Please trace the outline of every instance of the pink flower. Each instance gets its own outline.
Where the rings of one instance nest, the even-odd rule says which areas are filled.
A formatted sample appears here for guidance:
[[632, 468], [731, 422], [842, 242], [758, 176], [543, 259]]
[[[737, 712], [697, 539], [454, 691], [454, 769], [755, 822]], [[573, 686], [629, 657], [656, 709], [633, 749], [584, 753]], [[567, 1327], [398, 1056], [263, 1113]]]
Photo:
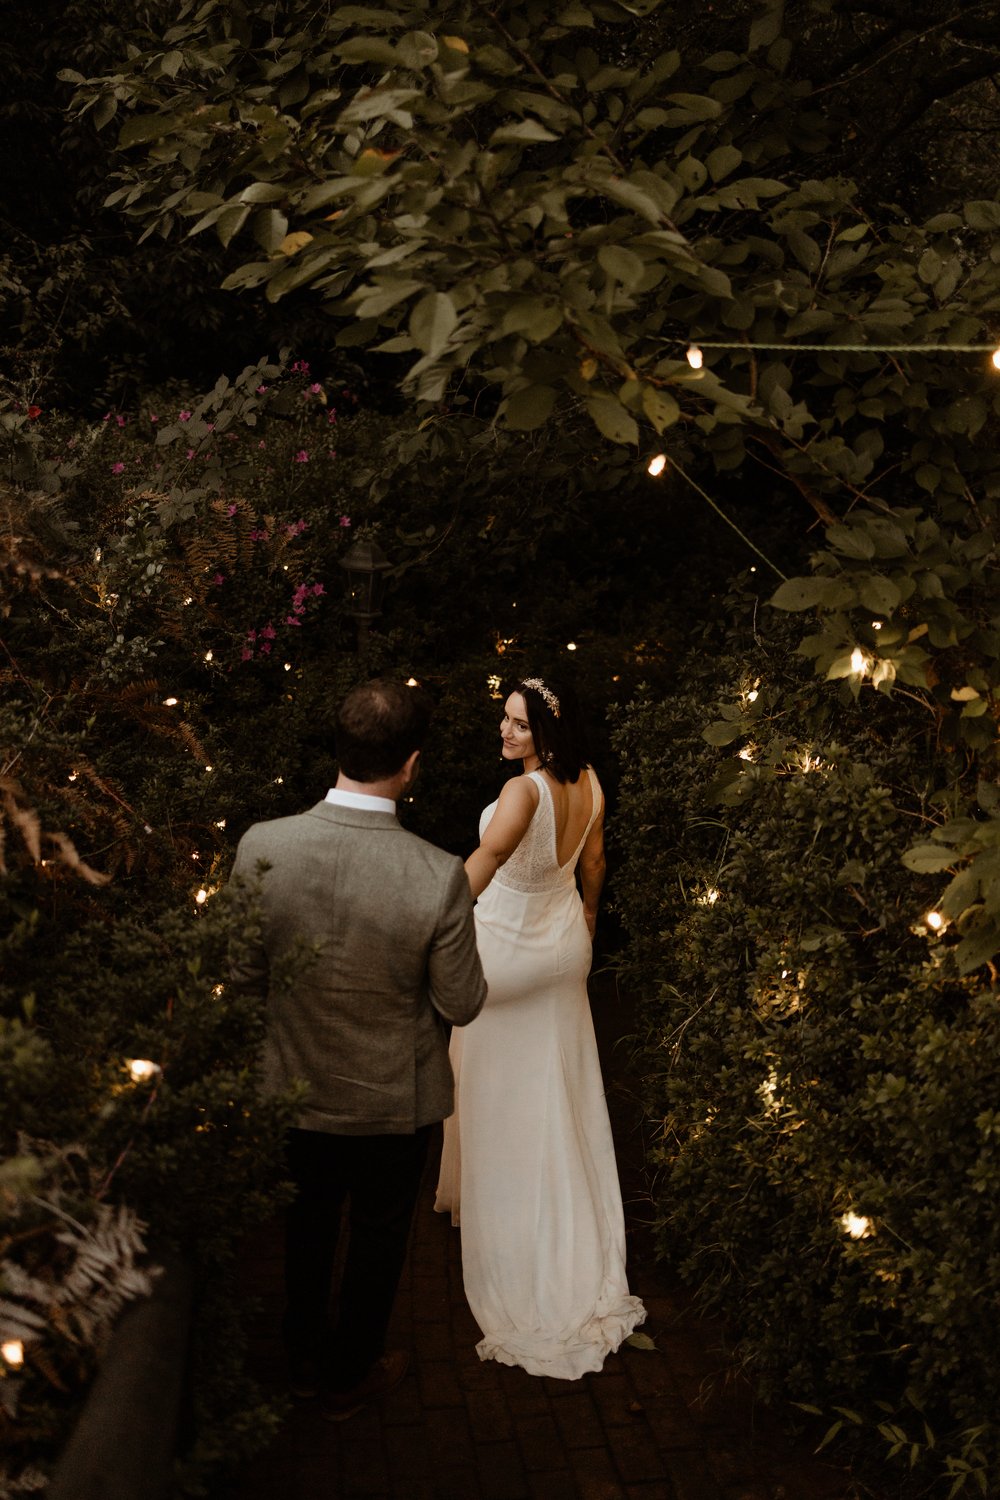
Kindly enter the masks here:
[[241, 660], [245, 661], [253, 659], [253, 650], [248, 646], [244, 646], [241, 653]]
[[124, 462], [119, 462], [111, 465], [111, 472], [114, 474], [119, 474], [123, 472], [125, 467]]
[[276, 632], [272, 624], [269, 622], [260, 632], [261, 638], [265, 640], [272, 640], [276, 637]]
[[313, 383], [309, 388], [309, 394], [318, 395], [322, 394], [322, 386], [318, 383]]
[[266, 446], [266, 441], [262, 438], [258, 443], [258, 448], [263, 450]]
[[237, 514], [238, 506], [234, 503], [227, 505], [227, 516], [233, 516]]
[[257, 632], [254, 628], [247, 631], [247, 640], [252, 643], [256, 641], [257, 637]]
[[292, 364], [291, 369], [292, 373], [308, 374], [310, 367], [308, 362], [303, 360], [297, 360]]
[[331, 459], [335, 459], [337, 450], [331, 449], [328, 452], [328, 457]]
[[299, 450], [299, 452], [294, 455], [293, 461], [297, 463], [304, 463], [309, 461], [309, 454], [307, 450]]
[[339, 516], [339, 526], [342, 528], [347, 528], [351, 526], [351, 517], [344, 515]]
[[268, 533], [266, 529], [260, 528], [254, 528], [249, 534], [249, 540], [268, 540]]
[[188, 460], [192, 459], [195, 455], [195, 450], [192, 448], [188, 448], [186, 454]]
[[330, 408], [327, 413], [328, 423], [335, 424], [337, 421], [337, 416], [335, 408]]
[[206, 423], [206, 427], [209, 432], [215, 429], [215, 423]]
[[107, 422], [110, 420], [112, 413], [109, 411], [105, 413], [102, 419], [103, 422]]
[[119, 428], [122, 428], [126, 425], [126, 421], [125, 417], [119, 414], [116, 418], [116, 422]]
[[178, 416], [178, 421], [184, 422], [189, 421], [193, 413], [187, 409], [179, 411]]
[[160, 420], [158, 414], [150, 413], [149, 419], [151, 423], [156, 423]]
[[269, 654], [272, 648], [270, 642], [271, 641], [266, 641], [259, 647], [261, 654]]
[[256, 394], [265, 394], [269, 387], [265, 384], [260, 384], [256, 389]]
[[301, 621], [293, 615], [291, 615], [286, 617], [285, 622], [286, 625], [295, 626], [301, 626]]
[[313, 595], [318, 596], [325, 594], [325, 586], [321, 583], [315, 583], [312, 587], [312, 591]]
[[225, 581], [225, 575], [217, 572], [212, 579], [213, 586], [221, 586]]

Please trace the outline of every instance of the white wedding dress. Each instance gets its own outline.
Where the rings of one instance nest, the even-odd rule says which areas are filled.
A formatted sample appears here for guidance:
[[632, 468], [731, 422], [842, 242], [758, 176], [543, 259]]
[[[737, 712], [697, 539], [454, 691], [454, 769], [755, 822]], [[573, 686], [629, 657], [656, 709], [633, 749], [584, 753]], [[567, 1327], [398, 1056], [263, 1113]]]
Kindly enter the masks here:
[[[539, 789], [539, 802], [523, 840], [478, 899], [475, 915], [479, 950], [489, 988], [485, 1007], [471, 1024], [452, 1032], [451, 1057], [456, 1080], [456, 1113], [446, 1121], [436, 1207], [461, 1225], [463, 1273], [467, 1300], [484, 1337], [476, 1347], [480, 1357], [522, 1367], [530, 1373], [572, 1380], [597, 1369], [646, 1315], [641, 1301], [627, 1291], [623, 1210], [615, 1154], [586, 986], [593, 951], [573, 873], [602, 798], [597, 777], [588, 769], [593, 798], [591, 819], [570, 861], [558, 865], [553, 801], [544, 773], [530, 772]], [[496, 809], [495, 801], [481, 815], [481, 834]]]

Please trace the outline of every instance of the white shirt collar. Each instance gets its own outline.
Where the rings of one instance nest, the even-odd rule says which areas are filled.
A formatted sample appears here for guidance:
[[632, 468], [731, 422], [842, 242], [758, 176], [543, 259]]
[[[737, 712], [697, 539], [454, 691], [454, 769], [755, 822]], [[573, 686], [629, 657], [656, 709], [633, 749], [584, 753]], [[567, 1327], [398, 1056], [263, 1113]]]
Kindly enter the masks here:
[[325, 802], [333, 804], [353, 808], [381, 812], [396, 813], [396, 804], [392, 799], [364, 794], [335, 788], [331, 788], [326, 795]]

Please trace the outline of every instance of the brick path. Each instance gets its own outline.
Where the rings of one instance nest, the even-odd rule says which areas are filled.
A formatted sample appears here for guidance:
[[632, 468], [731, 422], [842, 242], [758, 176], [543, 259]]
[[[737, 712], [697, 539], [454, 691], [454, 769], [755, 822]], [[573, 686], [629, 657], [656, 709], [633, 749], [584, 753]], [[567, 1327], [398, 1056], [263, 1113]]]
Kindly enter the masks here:
[[[412, 1366], [403, 1383], [382, 1402], [340, 1425], [323, 1420], [316, 1402], [294, 1403], [273, 1443], [235, 1482], [229, 1500], [481, 1500], [849, 1500], [855, 1493], [845, 1474], [811, 1455], [814, 1442], [794, 1446], [728, 1367], [720, 1346], [720, 1328], [695, 1317], [685, 1292], [665, 1278], [652, 1257], [646, 1228], [639, 1133], [624, 1074], [624, 1049], [613, 1046], [629, 1020], [606, 981], [593, 981], [594, 1009], [619, 1152], [628, 1226], [630, 1286], [645, 1301], [655, 1351], [626, 1348], [608, 1359], [602, 1372], [572, 1383], [538, 1378], [475, 1356], [479, 1332], [463, 1296], [459, 1232], [432, 1209], [437, 1153], [432, 1156], [416, 1216], [411, 1251], [390, 1329], [390, 1346], [410, 1349]], [[262, 1304], [250, 1365], [269, 1393], [284, 1391], [284, 1362], [276, 1331], [281, 1304], [280, 1232], [269, 1224], [246, 1247], [242, 1274], [248, 1292]]]

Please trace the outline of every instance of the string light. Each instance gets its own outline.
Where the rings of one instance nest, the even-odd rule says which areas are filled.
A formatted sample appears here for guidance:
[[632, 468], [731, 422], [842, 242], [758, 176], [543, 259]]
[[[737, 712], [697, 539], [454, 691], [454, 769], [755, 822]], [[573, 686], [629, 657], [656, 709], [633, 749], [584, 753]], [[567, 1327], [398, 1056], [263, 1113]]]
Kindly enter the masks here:
[[566, 648], [569, 651], [577, 651], [577, 644], [572, 641], [567, 643]]
[[210, 773], [214, 770], [214, 766], [211, 764], [207, 764], [203, 767], [206, 773]]
[[945, 919], [942, 913], [936, 910], [932, 910], [927, 912], [924, 919], [928, 927], [935, 931], [939, 931], [945, 926]]
[[710, 886], [702, 895], [697, 898], [697, 904], [712, 906], [717, 903], [722, 893], [716, 888]]
[[164, 706], [176, 706], [179, 700], [175, 697], [169, 697], [163, 700]]
[[489, 690], [491, 698], [499, 699], [502, 695], [500, 690], [501, 686], [501, 677], [495, 674], [492, 674], [487, 677], [487, 686]]
[[407, 679], [406, 685], [409, 687], [417, 687], [421, 684], [412, 676]]
[[206, 888], [202, 887], [195, 894], [194, 900], [197, 904], [202, 905], [207, 901], [209, 893]]
[[183, 602], [185, 606], [190, 606], [193, 602], [193, 596], [188, 596], [184, 598]]
[[125, 1060], [132, 1082], [138, 1083], [150, 1081], [162, 1072], [161, 1067], [153, 1061], [146, 1059], [133, 1058]]
[[860, 647], [855, 647], [852, 653], [850, 665], [852, 673], [859, 675], [864, 675], [869, 665], [868, 657]]
[[870, 1220], [866, 1217], [850, 1210], [841, 1216], [840, 1222], [843, 1229], [851, 1238], [858, 1239], [868, 1236], [871, 1232]]
[[24, 1362], [24, 1346], [22, 1341], [18, 1339], [9, 1339], [0, 1344], [0, 1354], [9, 1370], [20, 1369]]
[[292, 668], [292, 664], [288, 662], [283, 663], [285, 672], [289, 672]]
[[1000, 348], [996, 348], [991, 355], [991, 362], [996, 369], [1000, 371]]
[[752, 746], [744, 746], [738, 753], [739, 758], [745, 761], [753, 761], [756, 747]]
[[224, 818], [215, 822], [214, 826], [219, 829], [225, 829], [226, 825], [226, 820]]
[[78, 777], [78, 773], [75, 771], [70, 772], [68, 778], [69, 782], [74, 782]]
[[667, 461], [666, 455], [660, 452], [650, 460], [647, 466], [647, 472], [650, 476], [655, 477], [659, 476], [665, 469]]
[[[848, 342], [842, 343], [818, 343], [737, 341], [701, 339], [698, 344], [689, 345], [685, 355], [692, 368], [700, 368], [702, 363], [702, 348], [740, 351], [745, 350], [779, 351], [788, 354], [799, 352], [892, 353], [990, 353], [993, 366], [1000, 371], [1000, 347], [992, 343], [959, 343], [883, 344]], [[663, 343], [677, 343], [672, 340], [662, 340]]]
[[211, 662], [213, 659], [213, 653], [211, 649], [205, 653], [204, 658], [204, 662]]
[[873, 631], [880, 631], [883, 627], [883, 622], [879, 621], [872, 621], [871, 627]]
[[704, 361], [702, 349], [696, 345], [692, 344], [688, 348], [686, 352], [686, 358], [688, 363], [692, 369], [702, 369]]
[[759, 690], [755, 688], [749, 691], [746, 695], [747, 702], [752, 703], [756, 701], [759, 695]]
[[218, 984], [212, 988], [212, 995], [217, 998], [221, 997], [224, 991], [224, 984]]

